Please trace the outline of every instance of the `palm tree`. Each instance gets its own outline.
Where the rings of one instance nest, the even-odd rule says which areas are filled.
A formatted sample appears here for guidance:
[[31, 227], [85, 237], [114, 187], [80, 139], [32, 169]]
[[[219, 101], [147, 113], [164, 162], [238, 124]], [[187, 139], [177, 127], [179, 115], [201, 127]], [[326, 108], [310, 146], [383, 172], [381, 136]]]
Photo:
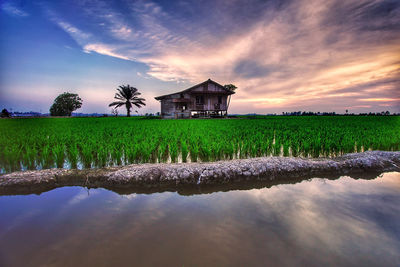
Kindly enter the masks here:
[[109, 107], [114, 106], [117, 108], [121, 106], [126, 105], [125, 106], [127, 110], [127, 117], [130, 117], [130, 111], [133, 105], [134, 105], [139, 108], [146, 105], [144, 102], [146, 100], [143, 98], [137, 97], [142, 94], [140, 93], [139, 93], [137, 88], [132, 87], [129, 85], [123, 85], [118, 87], [117, 89], [118, 93], [116, 93], [114, 98], [118, 100], [120, 100], [109, 104]]

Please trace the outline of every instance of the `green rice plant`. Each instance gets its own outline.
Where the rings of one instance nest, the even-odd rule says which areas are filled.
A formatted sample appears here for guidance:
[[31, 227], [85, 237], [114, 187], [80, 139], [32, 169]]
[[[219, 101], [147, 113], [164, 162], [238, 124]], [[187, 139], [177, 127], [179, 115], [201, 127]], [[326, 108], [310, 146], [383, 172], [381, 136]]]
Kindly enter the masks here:
[[68, 161], [71, 165], [71, 168], [77, 168], [78, 159], [79, 153], [78, 149], [75, 143], [71, 143], [68, 145], [67, 152], [67, 157]]
[[283, 155], [284, 157], [288, 157], [289, 155], [289, 144], [286, 140], [283, 145]]
[[237, 148], [237, 147], [233, 141], [227, 141], [226, 144], [226, 146], [224, 150], [224, 154], [225, 158], [229, 159], [233, 159], [234, 155], [236, 154]]
[[206, 137], [205, 139], [201, 139], [200, 142], [199, 156], [202, 161], [206, 162], [210, 160], [211, 156], [211, 149], [209, 141]]
[[125, 157], [125, 162], [126, 164], [130, 164], [135, 163], [136, 158], [137, 156], [137, 152], [138, 152], [134, 143], [128, 143], [125, 147], [124, 153]]
[[171, 159], [171, 162], [175, 163], [176, 161], [177, 163], [178, 155], [178, 147], [176, 143], [175, 142], [171, 142], [169, 145], [169, 151]]
[[198, 143], [194, 141], [195, 142], [191, 142], [190, 149], [190, 153], [191, 161], [193, 162], [197, 162], [199, 155], [199, 148]]
[[48, 144], [47, 146], [44, 147], [41, 152], [41, 165], [43, 169], [51, 168], [53, 160], [52, 159], [52, 153], [51, 149]]
[[181, 146], [182, 156], [182, 160], [183, 162], [187, 162], [188, 154], [189, 150], [187, 145], [185, 141], [182, 141]]
[[[151, 158], [152, 151], [150, 149], [149, 143], [145, 142], [141, 143], [141, 163], [150, 162]], [[178, 151], [177, 148], [176, 151]]]
[[81, 147], [80, 151], [81, 155], [82, 162], [84, 167], [87, 168], [91, 168], [91, 167], [93, 160], [93, 154], [91, 148], [89, 144], [82, 144]]
[[23, 155], [23, 164], [28, 168], [26, 169], [32, 170], [36, 169], [36, 157], [37, 151], [35, 147], [33, 147], [27, 146], [24, 151]]
[[275, 142], [277, 143], [273, 144], [273, 155], [275, 156], [279, 156], [281, 151], [281, 144], [279, 142]]
[[59, 144], [54, 146], [53, 151], [55, 158], [57, 168], [62, 168], [64, 164], [65, 156], [65, 148], [63, 144]]
[[100, 147], [97, 151], [96, 155], [97, 159], [97, 166], [100, 167], [104, 167], [108, 165], [109, 159], [109, 152], [107, 147]]
[[113, 145], [111, 152], [111, 156], [112, 160], [115, 165], [121, 165], [122, 163], [122, 158], [123, 154], [122, 147], [115, 145], [114, 147]]
[[165, 143], [161, 143], [158, 148], [157, 153], [157, 159], [159, 163], [164, 162], [166, 162], [168, 158], [168, 145]]
[[20, 169], [20, 153], [21, 153], [18, 147], [9, 147], [11, 148], [7, 148], [3, 151], [5, 159], [6, 167], [6, 171], [11, 172], [16, 171]]
[[293, 158], [294, 157], [295, 157], [299, 156], [300, 152], [299, 154], [300, 150], [299, 152], [299, 144], [297, 139], [293, 140], [289, 146], [290, 146]]

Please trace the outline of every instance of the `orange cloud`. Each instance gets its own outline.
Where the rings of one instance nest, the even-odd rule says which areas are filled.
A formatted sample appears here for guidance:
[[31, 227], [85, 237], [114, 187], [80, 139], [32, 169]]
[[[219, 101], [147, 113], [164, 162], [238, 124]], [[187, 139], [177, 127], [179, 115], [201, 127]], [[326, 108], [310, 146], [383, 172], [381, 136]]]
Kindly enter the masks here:
[[365, 98], [363, 99], [358, 99], [358, 101], [375, 102], [389, 102], [400, 101], [400, 98]]

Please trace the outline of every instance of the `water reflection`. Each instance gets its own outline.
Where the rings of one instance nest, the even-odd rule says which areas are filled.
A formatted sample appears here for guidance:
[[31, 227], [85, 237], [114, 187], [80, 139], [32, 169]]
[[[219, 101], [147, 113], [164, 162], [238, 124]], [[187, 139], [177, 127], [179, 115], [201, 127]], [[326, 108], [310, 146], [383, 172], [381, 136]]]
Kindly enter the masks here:
[[175, 192], [167, 192], [151, 194], [126, 194], [120, 195], [105, 189], [87, 189], [79, 187], [63, 187], [40, 195], [12, 196], [0, 196], [0, 266], [52, 265], [63, 266], [113, 265], [162, 266], [292, 266], [305, 265], [319, 266], [323, 265], [358, 266], [400, 266], [400, 189], [400, 173], [386, 173], [374, 180], [355, 180], [346, 176], [336, 180], [318, 179], [307, 180], [293, 184], [280, 184], [267, 188], [182, 196]]

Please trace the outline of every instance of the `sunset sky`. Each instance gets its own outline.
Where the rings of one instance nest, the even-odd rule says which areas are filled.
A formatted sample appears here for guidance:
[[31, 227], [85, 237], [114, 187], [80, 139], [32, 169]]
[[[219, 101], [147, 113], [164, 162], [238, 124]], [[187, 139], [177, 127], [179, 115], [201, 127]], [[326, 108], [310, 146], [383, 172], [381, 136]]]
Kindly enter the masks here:
[[222, 84], [233, 83], [239, 88], [231, 100], [230, 113], [280, 113], [284, 111], [313, 111], [358, 112], [383, 111], [400, 112], [400, 1], [348, 0], [282, 0], [261, 1], [253, 0], [167, 1], [103, 1], [99, 0], [31, 1], [2, 1], [0, 9], [0, 107], [20, 111], [39, 111], [46, 113], [57, 95], [65, 91], [78, 93], [83, 100], [83, 106], [78, 112], [111, 113], [109, 107], [118, 85], [129, 84], [139, 89], [148, 104], [139, 113], [156, 112], [160, 110], [160, 105], [153, 97], [184, 89], [210, 78]]

